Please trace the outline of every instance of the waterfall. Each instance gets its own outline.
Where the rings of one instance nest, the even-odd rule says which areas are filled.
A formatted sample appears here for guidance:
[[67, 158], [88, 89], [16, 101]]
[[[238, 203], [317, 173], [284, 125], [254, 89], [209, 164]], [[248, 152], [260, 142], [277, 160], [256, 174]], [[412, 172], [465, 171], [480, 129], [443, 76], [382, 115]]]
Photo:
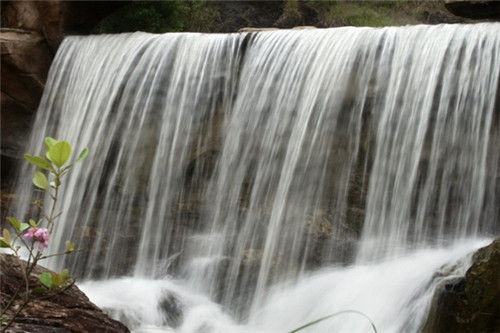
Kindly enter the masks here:
[[[436, 282], [431, 275], [443, 265], [458, 259], [480, 244], [472, 240], [496, 235], [500, 226], [500, 150], [499, 78], [500, 74], [500, 23], [485, 24], [295, 30], [232, 34], [179, 33], [159, 35], [140, 33], [65, 38], [55, 58], [32, 131], [28, 152], [41, 152], [45, 135], [69, 141], [76, 148], [90, 147], [90, 159], [75, 168], [65, 180], [59, 208], [62, 212], [51, 249], [62, 249], [66, 240], [74, 241], [82, 251], [50, 264], [55, 268], [67, 267], [77, 276], [89, 282], [81, 286], [106, 307], [116, 310], [119, 306], [102, 298], [108, 288], [130, 288], [130, 294], [112, 297], [142, 297], [136, 285], [146, 285], [158, 294], [148, 300], [162, 304], [161, 290], [168, 290], [190, 304], [206, 304], [177, 324], [184, 331], [196, 331], [197, 320], [219, 318], [214, 330], [276, 331], [329, 313], [332, 301], [347, 308], [357, 307], [379, 321], [382, 331], [418, 331]], [[175, 326], [159, 311], [156, 316], [131, 314], [127, 318], [138, 325]], [[32, 197], [29, 180], [32, 168], [26, 165], [20, 169], [17, 190], [22, 198]], [[366, 301], [371, 284], [380, 289], [374, 296], [393, 300], [382, 315], [374, 302]], [[368, 328], [354, 324], [325, 323], [318, 331], [339, 327], [349, 332]], [[412, 323], [412, 311], [399, 313], [401, 305], [419, 312]], [[356, 288], [352, 298], [335, 287]], [[393, 272], [394, 284], [384, 283], [385, 272]], [[418, 273], [408, 268], [414, 262], [423, 265]], [[27, 210], [26, 203], [16, 208], [21, 217]], [[302, 305], [296, 298], [308, 298]], [[411, 291], [403, 284], [413, 283]]]

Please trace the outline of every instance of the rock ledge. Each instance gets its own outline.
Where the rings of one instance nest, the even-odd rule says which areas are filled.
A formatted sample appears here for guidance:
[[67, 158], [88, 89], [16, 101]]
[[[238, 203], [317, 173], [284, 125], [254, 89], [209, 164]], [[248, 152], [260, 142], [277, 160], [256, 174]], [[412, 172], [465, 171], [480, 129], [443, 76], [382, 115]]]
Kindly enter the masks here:
[[[128, 328], [121, 323], [108, 317], [104, 312], [91, 302], [76, 286], [72, 286], [70, 289], [50, 299], [35, 299], [25, 307], [14, 323], [7, 332], [106, 332], [114, 333], [129, 332]], [[23, 283], [21, 267], [25, 262], [14, 256], [5, 254], [0, 254], [0, 304], [3, 309], [18, 286]], [[38, 283], [37, 276], [43, 272], [48, 270], [39, 266], [34, 269], [34, 271], [30, 277], [30, 281], [34, 284]]]

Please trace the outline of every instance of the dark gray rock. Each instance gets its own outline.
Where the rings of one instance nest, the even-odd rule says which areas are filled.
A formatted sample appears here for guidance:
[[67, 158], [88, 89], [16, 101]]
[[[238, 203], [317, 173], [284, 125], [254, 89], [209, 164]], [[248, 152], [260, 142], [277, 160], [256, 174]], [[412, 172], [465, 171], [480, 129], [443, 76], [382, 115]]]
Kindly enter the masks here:
[[500, 1], [492, 0], [445, 0], [445, 7], [452, 13], [458, 16], [474, 19], [489, 19], [496, 20], [500, 19]]

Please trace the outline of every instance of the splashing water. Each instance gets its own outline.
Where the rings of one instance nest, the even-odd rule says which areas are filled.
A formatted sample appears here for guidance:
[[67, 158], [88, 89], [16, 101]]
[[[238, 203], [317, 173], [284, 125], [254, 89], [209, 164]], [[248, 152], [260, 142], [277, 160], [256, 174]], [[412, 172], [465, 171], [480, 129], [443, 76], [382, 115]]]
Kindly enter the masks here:
[[[63, 214], [53, 242], [58, 249], [69, 238], [85, 250], [51, 266], [68, 268], [87, 281], [82, 286], [92, 299], [134, 327], [172, 327], [188, 333], [203, 329], [218, 331], [286, 331], [338, 310], [353, 309], [367, 313], [383, 332], [418, 331], [437, 283], [432, 274], [478, 247], [471, 239], [496, 235], [500, 218], [499, 150], [500, 120], [497, 104], [500, 68], [500, 23], [482, 24], [393, 27], [380, 29], [348, 27], [344, 28], [238, 34], [148, 34], [142, 33], [66, 38], [57, 52], [33, 129], [28, 152], [40, 151], [42, 138], [48, 135], [68, 140], [76, 147], [89, 146], [92, 157], [67, 178], [60, 208]], [[349, 315], [316, 325], [314, 332], [337, 330], [349, 332], [364, 331], [369, 323]], [[17, 188], [22, 197], [30, 197], [29, 172], [28, 165], [21, 170]], [[164, 299], [164, 289], [180, 302], [179, 316], [170, 319], [163, 310], [148, 308], [148, 304], [161, 304], [175, 314], [175, 301]]]
[[[236, 322], [217, 304], [209, 300], [206, 296], [194, 293], [185, 283], [166, 277], [160, 280], [152, 280], [136, 278], [124, 278], [83, 283], [79, 286], [92, 300], [115, 317], [123, 320], [138, 332], [176, 331], [181, 332], [231, 332], [240, 333], [261, 332], [265, 333], [288, 332], [304, 324], [335, 312], [350, 309], [358, 309], [374, 321], [378, 332], [420, 332], [430, 306], [433, 293], [439, 285], [458, 276], [463, 276], [469, 265], [470, 258], [464, 256], [479, 247], [487, 245], [489, 241], [476, 241], [445, 249], [424, 249], [403, 257], [375, 264], [351, 266], [347, 268], [333, 267], [305, 276], [297, 283], [284, 283], [276, 285], [266, 297], [262, 307], [250, 314], [248, 319], [242, 323]], [[303, 332], [371, 332], [371, 326], [368, 320], [355, 314], [344, 314], [309, 328]], [[179, 318], [167, 317], [177, 312]]]

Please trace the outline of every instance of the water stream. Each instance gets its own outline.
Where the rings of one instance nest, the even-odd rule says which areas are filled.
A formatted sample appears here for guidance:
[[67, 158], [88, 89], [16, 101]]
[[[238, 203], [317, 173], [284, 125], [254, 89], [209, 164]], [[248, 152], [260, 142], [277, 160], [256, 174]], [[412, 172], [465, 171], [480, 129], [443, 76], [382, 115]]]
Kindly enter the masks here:
[[[500, 114], [498, 110], [500, 65], [500, 23], [487, 23], [471, 25], [452, 25], [271, 31], [258, 33], [224, 34], [179, 33], [158, 35], [142, 33], [65, 38], [55, 57], [30, 139], [29, 152], [40, 152], [45, 135], [68, 140], [77, 149], [90, 147], [90, 158], [71, 173], [64, 183], [61, 221], [54, 238], [53, 249], [61, 248], [69, 238], [84, 251], [50, 264], [54, 268], [67, 267], [83, 281], [81, 285], [90, 298], [136, 329], [169, 328], [183, 332], [284, 332], [323, 315], [347, 308], [362, 311], [371, 317], [382, 332], [415, 332], [421, 328], [434, 289], [447, 275], [460, 274], [467, 268], [467, 261], [441, 275], [436, 273], [444, 266], [453, 264], [500, 231], [500, 150]], [[347, 315], [314, 327], [314, 332], [367, 332], [368, 321]], [[29, 176], [33, 169], [25, 165], [20, 172], [17, 193], [30, 198]], [[17, 212], [25, 212], [27, 207], [21, 204]]]

